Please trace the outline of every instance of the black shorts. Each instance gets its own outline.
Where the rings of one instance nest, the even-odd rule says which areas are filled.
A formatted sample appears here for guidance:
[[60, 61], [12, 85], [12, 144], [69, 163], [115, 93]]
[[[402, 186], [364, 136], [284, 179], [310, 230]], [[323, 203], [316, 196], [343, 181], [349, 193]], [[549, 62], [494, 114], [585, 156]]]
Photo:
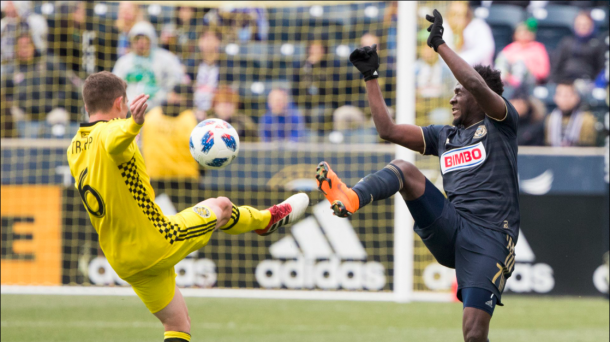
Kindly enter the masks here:
[[[434, 185], [426, 179], [426, 187], [424, 195], [413, 201], [406, 202], [415, 220], [415, 231], [440, 264], [450, 268], [455, 268], [458, 284], [458, 299], [462, 300], [462, 288], [479, 288], [487, 290], [497, 297], [498, 305], [501, 305], [501, 297], [506, 281], [513, 272], [515, 261], [514, 246], [516, 242], [507, 234], [477, 225], [465, 219]], [[422, 222], [428, 225], [422, 227]]]

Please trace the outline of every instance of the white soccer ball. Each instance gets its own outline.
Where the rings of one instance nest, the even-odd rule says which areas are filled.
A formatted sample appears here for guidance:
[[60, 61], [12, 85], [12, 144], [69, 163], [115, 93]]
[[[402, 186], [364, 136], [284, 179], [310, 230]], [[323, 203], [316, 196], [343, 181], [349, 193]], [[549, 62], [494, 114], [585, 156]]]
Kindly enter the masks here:
[[235, 129], [228, 123], [220, 119], [207, 119], [198, 124], [191, 133], [189, 145], [191, 154], [198, 163], [207, 169], [221, 169], [227, 166], [237, 157], [239, 150], [239, 137]]

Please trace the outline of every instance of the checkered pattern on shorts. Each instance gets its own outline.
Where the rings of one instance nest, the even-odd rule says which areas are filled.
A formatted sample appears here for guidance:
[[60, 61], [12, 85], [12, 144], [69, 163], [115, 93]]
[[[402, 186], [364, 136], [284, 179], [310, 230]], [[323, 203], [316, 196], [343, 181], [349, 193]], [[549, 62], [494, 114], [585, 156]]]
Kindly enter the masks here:
[[162, 213], [151, 199], [139, 176], [136, 164], [135, 155], [131, 160], [119, 165], [118, 167], [130, 193], [149, 220], [168, 241], [172, 244], [175, 242], [180, 232], [180, 227], [176, 224], [171, 223]]

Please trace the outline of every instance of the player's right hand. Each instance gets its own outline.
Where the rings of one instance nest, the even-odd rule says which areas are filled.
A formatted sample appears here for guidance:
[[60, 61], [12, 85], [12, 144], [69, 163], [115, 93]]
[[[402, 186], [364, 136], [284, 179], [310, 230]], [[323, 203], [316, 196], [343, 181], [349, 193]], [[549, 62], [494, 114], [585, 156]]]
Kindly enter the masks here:
[[142, 125], [144, 122], [144, 115], [148, 106], [146, 102], [149, 98], [149, 95], [145, 94], [141, 94], [136, 97], [130, 104], [130, 109], [133, 119], [138, 125]]
[[438, 51], [438, 47], [443, 44], [446, 44], [442, 37], [444, 31], [443, 24], [443, 18], [438, 10], [434, 9], [432, 16], [426, 14], [426, 20], [432, 23], [427, 30], [430, 34], [427, 43], [428, 46], [434, 48], [435, 51]]
[[364, 76], [364, 80], [367, 81], [378, 78], [378, 74], [377, 70], [380, 65], [379, 59], [376, 48], [377, 48], [376, 43], [370, 47], [366, 46], [366, 47], [359, 48], [353, 51], [350, 56], [350, 61]]

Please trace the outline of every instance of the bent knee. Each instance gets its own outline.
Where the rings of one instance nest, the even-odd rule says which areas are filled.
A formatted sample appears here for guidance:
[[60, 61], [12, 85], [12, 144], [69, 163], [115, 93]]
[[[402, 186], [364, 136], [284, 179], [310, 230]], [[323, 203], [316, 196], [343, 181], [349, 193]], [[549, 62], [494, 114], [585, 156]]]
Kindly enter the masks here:
[[404, 178], [407, 179], [411, 178], [421, 173], [415, 165], [411, 163], [401, 159], [396, 159], [391, 162], [391, 163], [399, 168], [403, 174]]

